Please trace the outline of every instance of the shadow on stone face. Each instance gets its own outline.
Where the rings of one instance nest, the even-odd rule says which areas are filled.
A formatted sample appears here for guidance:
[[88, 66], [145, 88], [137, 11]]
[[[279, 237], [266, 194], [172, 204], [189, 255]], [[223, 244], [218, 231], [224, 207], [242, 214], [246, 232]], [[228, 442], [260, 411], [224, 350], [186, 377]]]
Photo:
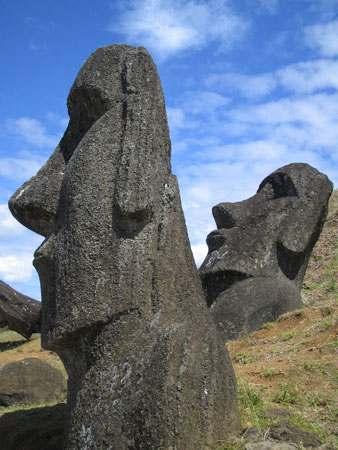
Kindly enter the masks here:
[[30, 409], [7, 413], [0, 417], [0, 448], [3, 450], [62, 450], [64, 447], [64, 437], [66, 410], [66, 405], [60, 404], [54, 406]]
[[308, 261], [312, 250], [319, 236], [326, 217], [328, 200], [332, 191], [332, 184], [325, 175], [308, 165], [296, 163], [280, 168], [264, 179], [260, 185], [257, 194], [247, 200], [235, 203], [221, 203], [213, 208], [213, 213], [218, 229], [209, 234], [207, 241], [209, 252], [200, 269], [200, 274], [208, 305], [217, 325], [222, 332], [224, 339], [233, 339], [257, 329], [266, 322], [275, 320], [279, 315], [302, 306], [300, 292]]

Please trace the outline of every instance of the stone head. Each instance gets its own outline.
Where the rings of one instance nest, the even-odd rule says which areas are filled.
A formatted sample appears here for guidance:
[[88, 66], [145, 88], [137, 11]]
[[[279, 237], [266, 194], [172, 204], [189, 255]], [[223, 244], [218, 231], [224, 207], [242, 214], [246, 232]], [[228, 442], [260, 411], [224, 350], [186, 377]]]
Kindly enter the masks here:
[[[218, 229], [207, 236], [209, 252], [200, 269], [200, 274], [206, 292], [208, 305], [217, 308], [216, 303], [230, 304], [227, 296], [236, 298], [236, 303], [242, 303], [241, 307], [256, 313], [263, 307], [263, 302], [275, 302], [270, 320], [282, 312], [300, 306], [300, 290], [310, 253], [319, 236], [326, 213], [327, 203], [333, 186], [326, 176], [307, 164], [294, 163], [280, 168], [264, 179], [253, 197], [237, 203], [221, 203], [213, 208], [213, 213]], [[234, 304], [226, 313], [231, 321], [231, 315], [242, 314], [233, 310]]]
[[[39, 274], [42, 292], [42, 339], [46, 347], [68, 346], [77, 331], [89, 329], [94, 325], [106, 323], [115, 315], [139, 306], [134, 304], [135, 296], [123, 296], [121, 286], [132, 285], [131, 280], [126, 279], [125, 271], [118, 269], [118, 259], [123, 259], [123, 252], [134, 250], [134, 260], [128, 264], [142, 264], [142, 258], [137, 243], [131, 244], [136, 235], [138, 241], [150, 241], [156, 222], [155, 212], [160, 190], [170, 172], [170, 146], [164, 102], [157, 71], [146, 49], [123, 46], [111, 46], [99, 49], [89, 58], [80, 71], [70, 91], [68, 98], [69, 124], [61, 140], [50, 158], [37, 174], [16, 191], [9, 202], [10, 211], [23, 225], [44, 236], [45, 240], [35, 254], [34, 264]], [[133, 271], [133, 267], [128, 267], [128, 272]]]

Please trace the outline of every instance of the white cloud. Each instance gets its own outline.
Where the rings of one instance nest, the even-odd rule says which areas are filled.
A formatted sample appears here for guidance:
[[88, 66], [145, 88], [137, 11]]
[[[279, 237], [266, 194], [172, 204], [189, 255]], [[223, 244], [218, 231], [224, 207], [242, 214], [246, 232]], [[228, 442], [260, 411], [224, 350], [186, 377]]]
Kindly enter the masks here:
[[[284, 146], [286, 151], [282, 152], [291, 161], [313, 160], [323, 170], [332, 172], [332, 164], [338, 164], [338, 129], [336, 125], [338, 114], [338, 93], [334, 94], [319, 94], [296, 97], [288, 97], [278, 100], [235, 109], [229, 112], [229, 120], [235, 123], [242, 122], [246, 130], [242, 140], [246, 139], [252, 142], [258, 139]], [[338, 175], [334, 174], [335, 180]]]
[[298, 93], [310, 93], [326, 89], [338, 89], [338, 60], [322, 59], [305, 62], [302, 62], [290, 65], [276, 72], [276, 77], [278, 80], [280, 85], [289, 90]]
[[304, 31], [305, 36], [305, 40], [308, 46], [320, 52], [323, 56], [327, 56], [331, 57], [338, 56], [338, 20], [334, 20], [329, 22], [307, 26]]
[[201, 48], [210, 43], [215, 43], [224, 48], [229, 47], [236, 40], [242, 37], [247, 27], [243, 19], [236, 15], [229, 6], [227, 0], [216, 0], [202, 1], [192, 0], [188, 2], [180, 0], [133, 0], [129, 2], [129, 7], [125, 5], [119, 21], [119, 27], [115, 28], [115, 21], [109, 27], [110, 31], [122, 33], [129, 41], [136, 45], [142, 45], [154, 51], [160, 56], [165, 57], [187, 49]]
[[185, 114], [182, 108], [177, 108], [167, 107], [167, 113], [169, 125], [171, 130], [180, 128], [184, 128], [185, 124]]
[[40, 296], [39, 291], [39, 286], [37, 274], [32, 265], [32, 261], [34, 252], [42, 242], [43, 238], [28, 230], [20, 224], [15, 224], [9, 215], [8, 209], [6, 212], [6, 205], [0, 205], [0, 212], [3, 218], [0, 223], [0, 279], [11, 284], [12, 286], [20, 291], [37, 298]]
[[52, 112], [48, 112], [46, 115], [46, 119], [49, 123], [50, 125], [60, 129], [60, 131], [64, 131], [65, 130], [67, 126], [69, 121], [69, 117], [62, 116], [56, 113]]
[[183, 100], [186, 106], [185, 107], [186, 111], [190, 114], [198, 114], [202, 113], [207, 114], [213, 113], [220, 108], [225, 106], [230, 103], [230, 99], [218, 93], [209, 91], [196, 91], [192, 92], [189, 92], [183, 96]]
[[294, 123], [299, 125], [303, 124], [315, 127], [316, 128], [324, 126], [328, 124], [332, 125], [336, 122], [336, 118], [338, 114], [338, 93], [334, 94], [316, 94], [307, 96], [293, 97], [286, 97], [279, 100], [261, 103], [256, 105], [248, 106], [241, 108], [235, 109], [229, 113], [236, 120], [248, 123], [274, 125]]
[[11, 233], [11, 237], [13, 237], [13, 233], [22, 233], [24, 230], [23, 226], [18, 223], [11, 214], [8, 208], [7, 204], [0, 204], [0, 236], [3, 235], [8, 235], [8, 233]]
[[226, 159], [230, 163], [235, 161], [245, 163], [249, 165], [257, 161], [259, 162], [263, 159], [274, 160], [278, 159], [281, 155], [287, 151], [287, 148], [283, 145], [272, 140], [258, 140], [260, 139], [242, 143], [222, 145], [211, 148], [206, 153], [197, 153], [197, 157], [202, 161], [206, 160], [209, 162], [213, 161], [215, 162], [220, 161], [222, 164]]
[[37, 275], [32, 265], [33, 254], [35, 250], [42, 242], [43, 238], [27, 229], [16, 221], [11, 215], [6, 204], [0, 204], [0, 279], [11, 284], [13, 287], [34, 297], [39, 297], [39, 292]]
[[0, 276], [4, 281], [9, 282], [14, 282], [12, 281], [21, 282], [27, 281], [31, 278], [33, 270], [32, 263], [32, 254], [21, 253], [23, 254], [9, 255], [0, 255]]
[[32, 156], [32, 158], [0, 158], [0, 177], [4, 177], [10, 179], [20, 181], [25, 181], [35, 174], [45, 160]]
[[211, 74], [206, 78], [205, 85], [225, 90], [229, 93], [238, 93], [242, 96], [252, 100], [269, 95], [278, 89], [299, 94], [312, 93], [329, 89], [338, 89], [338, 60], [328, 59], [320, 59], [310, 61], [291, 64], [273, 72], [262, 73], [260, 74], [244, 75], [239, 73], [227, 73]]
[[224, 74], [211, 74], [206, 80], [206, 84], [209, 86], [221, 86], [228, 89], [230, 93], [232, 91], [238, 92], [245, 97], [254, 98], [264, 96], [269, 94], [276, 88], [277, 82], [273, 74], [272, 73], [268, 73], [256, 75], [245, 75], [237, 73], [233, 73], [229, 72]]
[[206, 243], [202, 244], [203, 243], [200, 244], [192, 245], [192, 250], [197, 267], [198, 267], [201, 265], [205, 258], [207, 254], [208, 250]]
[[34, 145], [38, 147], [52, 147], [56, 145], [58, 140], [58, 136], [49, 134], [45, 126], [38, 120], [33, 118], [26, 117], [22, 117], [17, 119], [8, 120], [7, 125], [8, 131], [22, 138], [26, 142]]

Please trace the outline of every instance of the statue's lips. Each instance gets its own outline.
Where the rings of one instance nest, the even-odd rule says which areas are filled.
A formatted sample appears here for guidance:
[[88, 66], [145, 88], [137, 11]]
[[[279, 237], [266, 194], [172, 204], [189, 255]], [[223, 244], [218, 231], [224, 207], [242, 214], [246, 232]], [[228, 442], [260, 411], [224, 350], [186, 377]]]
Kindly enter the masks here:
[[226, 239], [224, 232], [220, 230], [213, 230], [207, 237], [207, 244], [210, 252], [219, 248], [225, 243]]
[[48, 238], [42, 242], [42, 243], [36, 250], [34, 253], [33, 264], [33, 265], [39, 273], [40, 269], [43, 269], [49, 267], [51, 263], [52, 265], [53, 260], [50, 253], [47, 249], [48, 243]]
[[[259, 275], [255, 267], [250, 260], [246, 260], [245, 264], [242, 263], [242, 259], [238, 247], [238, 239], [233, 239], [232, 232], [230, 229], [222, 229], [213, 230], [207, 237], [208, 253], [205, 259], [199, 270], [202, 276], [208, 276], [208, 274], [212, 274], [217, 278], [227, 279], [228, 277], [232, 278], [233, 274], [240, 274], [239, 279], [255, 277]], [[238, 229], [232, 228], [235, 233]], [[244, 274], [243, 278], [241, 274]]]
[[210, 237], [219, 236], [224, 236], [223, 232], [219, 229], [216, 229], [209, 233], [208, 238]]
[[33, 261], [33, 265], [39, 274], [44, 266], [45, 267], [47, 262], [45, 258], [43, 256], [39, 255], [40, 256], [34, 256]]

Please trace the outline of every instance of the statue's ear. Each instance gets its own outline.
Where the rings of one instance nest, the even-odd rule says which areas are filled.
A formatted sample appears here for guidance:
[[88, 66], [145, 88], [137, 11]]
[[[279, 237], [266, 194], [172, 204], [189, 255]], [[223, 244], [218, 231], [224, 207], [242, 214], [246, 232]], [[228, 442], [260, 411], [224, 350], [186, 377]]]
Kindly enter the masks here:
[[279, 265], [284, 274], [290, 279], [297, 279], [302, 281], [307, 264], [308, 259], [315, 244], [319, 237], [326, 215], [326, 203], [320, 207], [319, 203], [311, 206], [301, 201], [294, 201], [291, 215], [283, 221], [283, 226], [277, 244], [277, 256]]
[[[121, 231], [128, 234], [134, 234], [151, 220], [158, 197], [162, 188], [160, 184], [170, 171], [170, 143], [163, 97], [156, 69], [148, 55], [141, 52], [138, 59], [130, 64], [126, 64], [124, 75], [124, 87], [126, 94], [124, 104], [123, 119], [124, 125], [121, 142], [121, 151], [115, 189], [114, 208], [118, 218], [116, 222]], [[140, 70], [134, 67], [136, 64], [148, 66], [144, 69]]]
[[318, 211], [316, 207], [316, 202], [311, 203], [302, 198], [297, 190], [292, 177], [287, 173], [282, 170], [278, 170], [265, 178], [259, 186], [258, 193], [266, 193], [270, 196], [270, 200], [274, 201], [280, 199], [283, 201], [287, 200], [286, 209], [281, 213], [286, 215], [282, 221], [281, 226], [281, 230], [279, 236], [279, 244], [290, 251], [296, 253], [304, 252], [311, 238], [319, 218]]
[[291, 208], [290, 215], [284, 220], [279, 238], [281, 244], [290, 251], [298, 253], [305, 252], [307, 248], [312, 242], [316, 240], [320, 232], [325, 216], [325, 212], [314, 207], [312, 211], [310, 206], [301, 201], [294, 201]]

